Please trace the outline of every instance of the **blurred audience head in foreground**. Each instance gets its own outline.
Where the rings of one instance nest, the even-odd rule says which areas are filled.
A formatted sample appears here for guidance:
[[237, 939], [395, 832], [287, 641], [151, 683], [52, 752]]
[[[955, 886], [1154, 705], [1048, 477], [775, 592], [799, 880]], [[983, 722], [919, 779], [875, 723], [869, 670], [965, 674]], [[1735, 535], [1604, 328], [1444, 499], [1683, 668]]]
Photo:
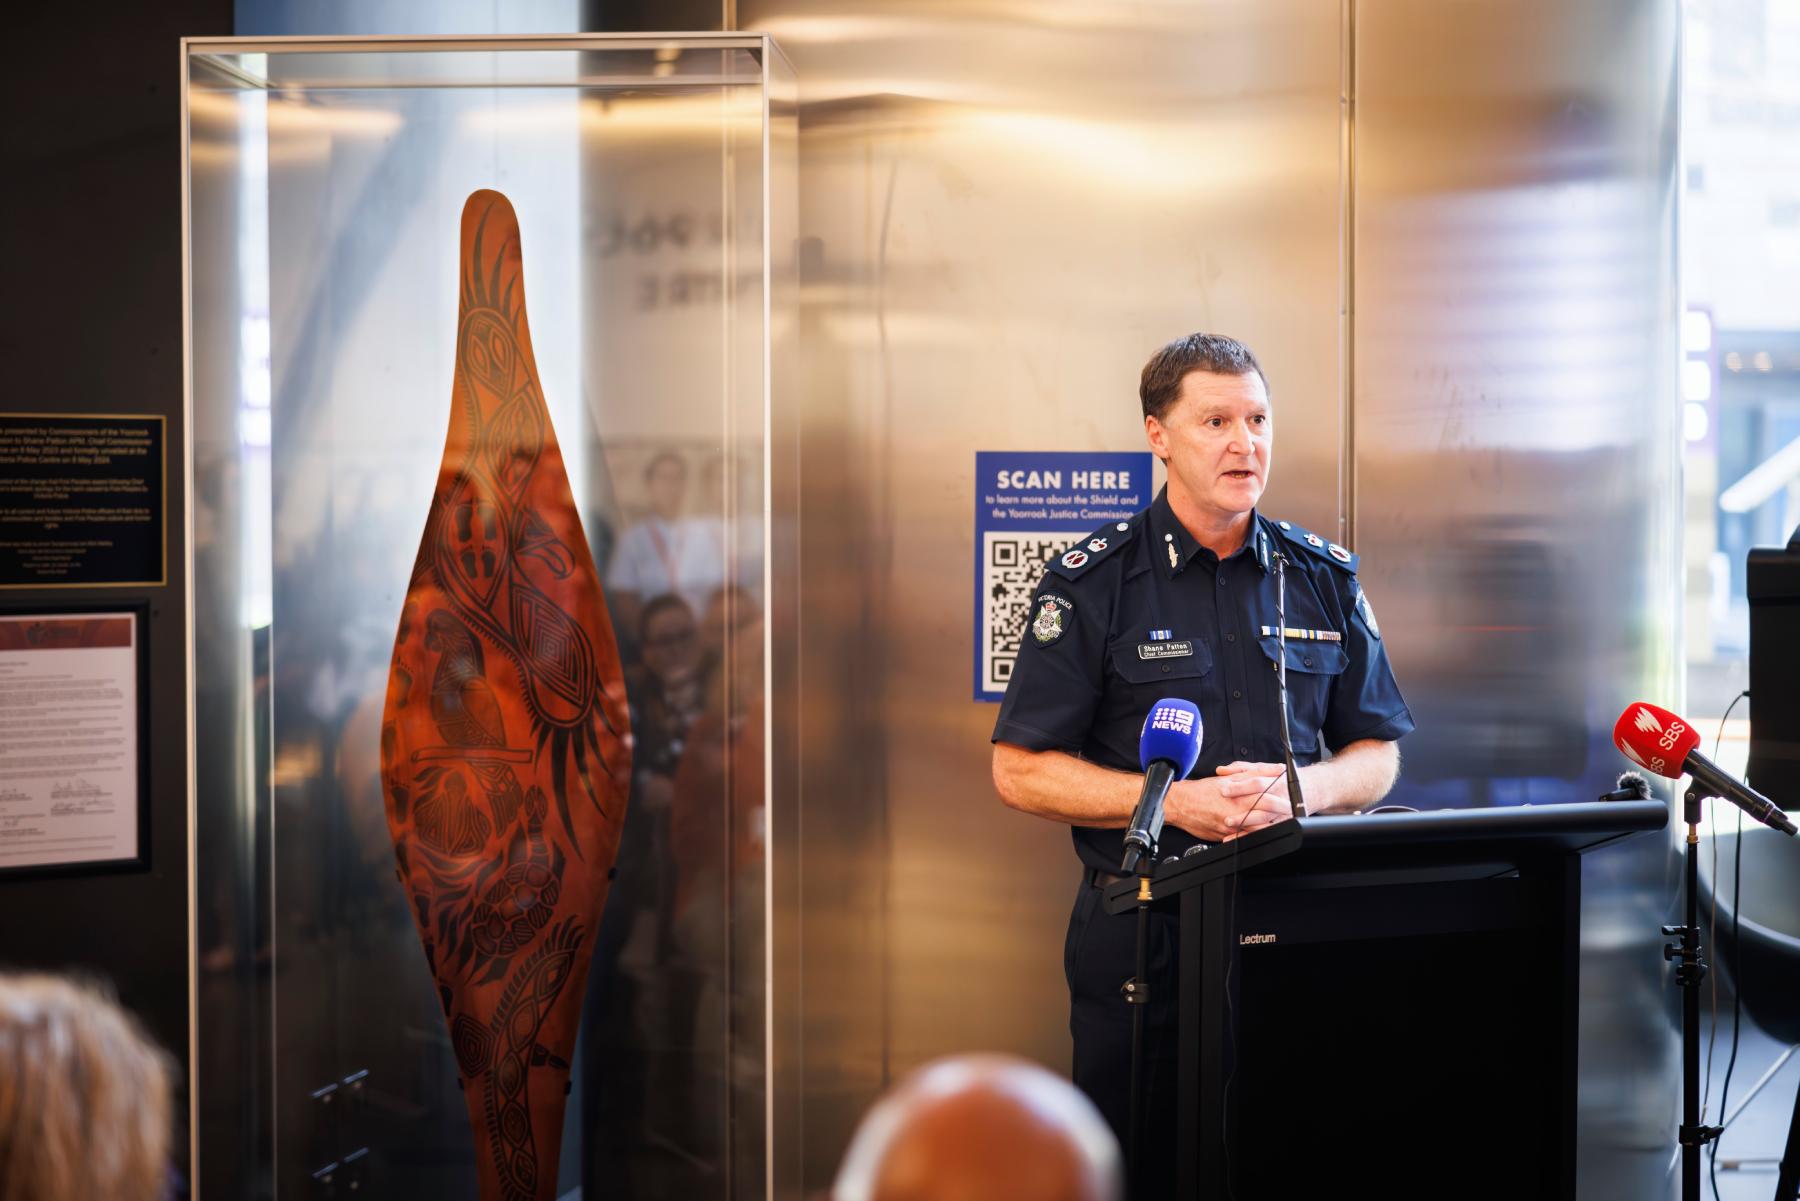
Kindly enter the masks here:
[[0, 1197], [13, 1201], [156, 1201], [165, 1194], [171, 1133], [171, 1060], [143, 1032], [137, 1022], [97, 989], [50, 976], [0, 974]]
[[1094, 1105], [1068, 1081], [1032, 1063], [1003, 1055], [949, 1057], [927, 1065], [900, 1083], [867, 1114], [855, 1134], [835, 1183], [831, 1201], [993, 1201], [1116, 1201], [1122, 1195], [1120, 1151], [1115, 1138]]

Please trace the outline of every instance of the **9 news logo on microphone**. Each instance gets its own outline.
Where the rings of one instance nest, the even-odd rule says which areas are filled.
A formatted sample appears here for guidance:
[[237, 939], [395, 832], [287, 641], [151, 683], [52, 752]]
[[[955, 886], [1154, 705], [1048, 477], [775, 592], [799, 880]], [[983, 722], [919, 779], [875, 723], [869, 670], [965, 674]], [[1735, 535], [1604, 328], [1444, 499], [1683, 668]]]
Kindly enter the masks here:
[[1159, 703], [1147, 716], [1144, 732], [1154, 730], [1174, 732], [1183, 736], [1192, 735], [1198, 714], [1194, 709], [1169, 704]]

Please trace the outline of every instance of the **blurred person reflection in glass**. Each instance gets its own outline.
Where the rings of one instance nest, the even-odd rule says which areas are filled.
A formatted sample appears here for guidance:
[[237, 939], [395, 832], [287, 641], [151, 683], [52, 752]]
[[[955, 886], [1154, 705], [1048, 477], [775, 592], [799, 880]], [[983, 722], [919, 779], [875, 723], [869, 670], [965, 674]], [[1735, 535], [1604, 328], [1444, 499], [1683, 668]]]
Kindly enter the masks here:
[[171, 1061], [130, 1016], [98, 990], [48, 975], [0, 975], [0, 1197], [8, 1201], [156, 1201], [173, 1195], [174, 1183], [168, 1160], [171, 1137]]
[[760, 610], [743, 589], [727, 587], [711, 598], [701, 630], [706, 642], [704, 704], [688, 732], [673, 779], [668, 812], [670, 951], [659, 980], [668, 990], [662, 1014], [672, 1044], [686, 1057], [681, 1069], [665, 1074], [652, 1103], [654, 1125], [680, 1138], [680, 1149], [697, 1170], [691, 1187], [725, 1178], [734, 1145], [724, 1138], [728, 1102], [742, 1112], [761, 1097], [761, 1067], [754, 1050], [727, 1037], [732, 1030], [761, 1030], [762, 976], [760, 954], [733, 956], [733, 949], [761, 946], [764, 819], [762, 626]]
[[761, 608], [750, 589], [732, 583], [717, 590], [709, 598], [703, 610], [699, 625], [702, 661], [710, 708], [721, 707], [725, 701], [719, 692], [728, 685], [722, 673], [732, 639], [736, 639], [736, 652], [740, 657], [745, 653], [748, 634], [754, 627], [758, 641], [755, 651], [760, 654], [760, 630]]
[[652, 458], [644, 474], [650, 512], [624, 532], [608, 570], [607, 593], [616, 628], [629, 631], [639, 629], [645, 604], [654, 597], [670, 593], [683, 597], [692, 612], [701, 612], [708, 598], [724, 579], [724, 559], [718, 520], [686, 514], [690, 470], [684, 458], [674, 451], [665, 451]]
[[833, 1187], [831, 1201], [1060, 1201], [1117, 1201], [1121, 1193], [1121, 1157], [1117, 1141], [1095, 1105], [1068, 1081], [1029, 1061], [1001, 1055], [969, 1055], [941, 1059], [916, 1071], [877, 1103], [858, 1126]]
[[627, 690], [633, 707], [634, 773], [657, 777], [663, 790], [659, 799], [666, 802], [666, 787], [678, 764], [689, 727], [701, 711], [704, 699], [702, 643], [693, 610], [679, 595], [667, 594], [651, 599], [642, 611], [639, 627], [642, 661], [629, 673]]
[[[614, 896], [629, 903], [637, 911], [620, 957], [620, 972], [629, 978], [626, 986], [641, 1008], [634, 1020], [651, 1035], [644, 1043], [652, 1058], [674, 1054], [686, 1044], [685, 1018], [677, 1016], [667, 969], [675, 952], [671, 816], [675, 777], [689, 742], [689, 732], [701, 715], [705, 697], [700, 640], [692, 612], [679, 596], [665, 595], [651, 600], [643, 612], [640, 630], [643, 660], [628, 677], [634, 743], [632, 808], [622, 848], [635, 851], [621, 856]], [[645, 1082], [670, 1079], [669, 1064], [646, 1063]], [[645, 1118], [652, 1116], [653, 1100], [646, 1097]]]
[[595, 977], [586, 1016], [585, 1089], [597, 1114], [588, 1150], [590, 1178], [599, 1172], [624, 1195], [693, 1195], [714, 1168], [692, 1151], [694, 1120], [685, 1107], [692, 1099], [691, 1005], [683, 1001], [695, 991], [672, 960], [676, 953], [670, 823], [674, 780], [707, 697], [701, 640], [693, 611], [680, 595], [662, 594], [645, 603], [633, 634], [643, 657], [626, 671], [633, 743], [632, 794], [595, 961]]

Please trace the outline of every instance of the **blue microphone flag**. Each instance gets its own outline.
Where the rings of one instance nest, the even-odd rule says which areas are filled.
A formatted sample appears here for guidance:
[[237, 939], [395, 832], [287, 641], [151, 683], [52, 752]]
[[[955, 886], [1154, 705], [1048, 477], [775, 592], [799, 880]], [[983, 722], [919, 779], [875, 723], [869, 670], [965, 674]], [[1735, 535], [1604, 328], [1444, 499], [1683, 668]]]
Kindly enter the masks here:
[[1175, 768], [1175, 779], [1184, 779], [1198, 760], [1202, 743], [1203, 725], [1198, 708], [1191, 702], [1178, 698], [1164, 698], [1153, 705], [1146, 717], [1140, 736], [1140, 768], [1146, 771], [1157, 761], [1167, 762]]

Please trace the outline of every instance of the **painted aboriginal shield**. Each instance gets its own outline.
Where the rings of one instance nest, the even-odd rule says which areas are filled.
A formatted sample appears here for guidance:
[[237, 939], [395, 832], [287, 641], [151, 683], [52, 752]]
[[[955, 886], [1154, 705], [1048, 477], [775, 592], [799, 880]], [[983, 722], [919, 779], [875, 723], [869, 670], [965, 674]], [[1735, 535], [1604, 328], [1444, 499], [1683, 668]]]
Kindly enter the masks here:
[[570, 1064], [591, 953], [619, 840], [630, 776], [626, 703], [618, 650], [539, 382], [526, 319], [518, 223], [507, 198], [485, 189], [470, 196], [462, 216], [459, 322], [449, 431], [434, 495], [400, 618], [381, 733], [382, 778], [397, 861], [449, 1028], [472, 1124], [483, 1201], [531, 1201], [553, 1197]]

